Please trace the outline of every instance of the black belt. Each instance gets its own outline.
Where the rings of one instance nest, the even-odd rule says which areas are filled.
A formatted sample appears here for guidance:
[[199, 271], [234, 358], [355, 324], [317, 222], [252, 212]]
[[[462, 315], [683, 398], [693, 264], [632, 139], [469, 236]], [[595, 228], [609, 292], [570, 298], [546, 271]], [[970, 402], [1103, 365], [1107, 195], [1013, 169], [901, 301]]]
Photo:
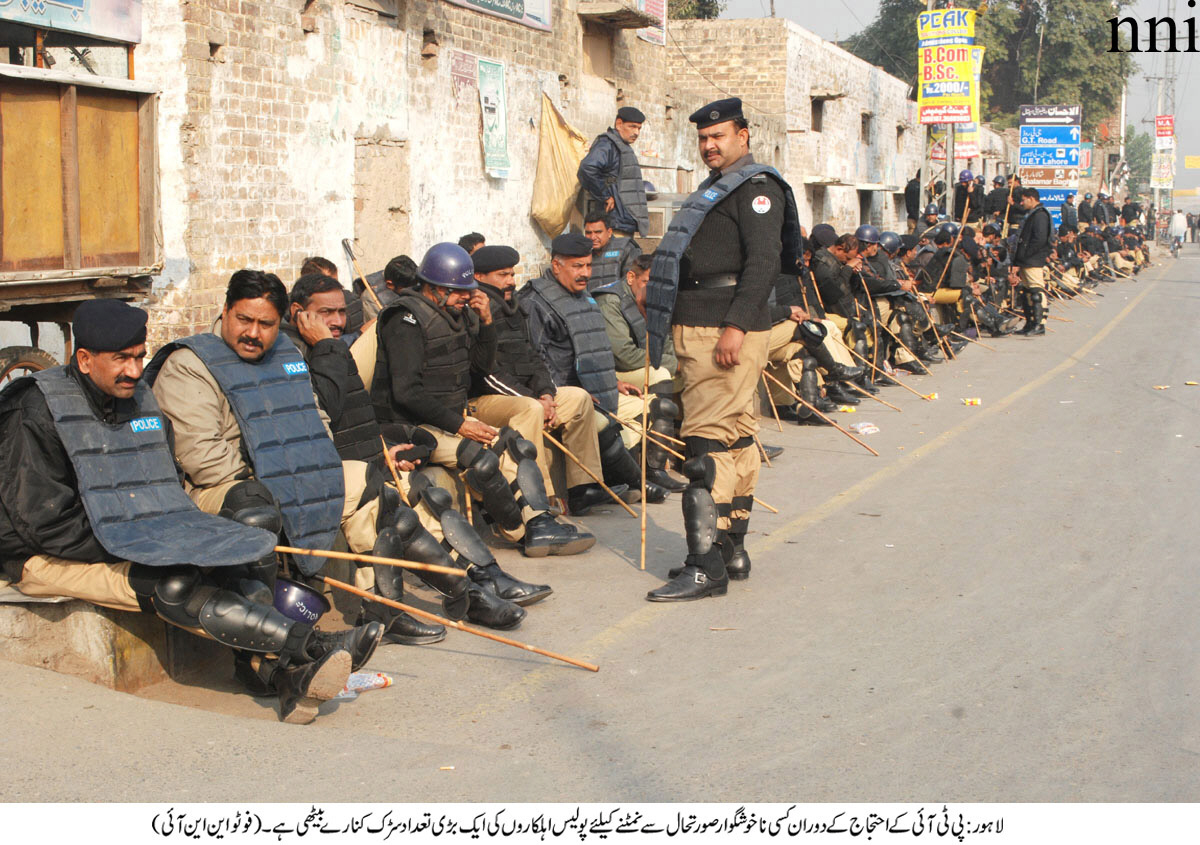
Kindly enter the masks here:
[[738, 282], [738, 276], [734, 274], [721, 274], [694, 279], [681, 280], [679, 284], [679, 290], [686, 291], [732, 287], [736, 286]]

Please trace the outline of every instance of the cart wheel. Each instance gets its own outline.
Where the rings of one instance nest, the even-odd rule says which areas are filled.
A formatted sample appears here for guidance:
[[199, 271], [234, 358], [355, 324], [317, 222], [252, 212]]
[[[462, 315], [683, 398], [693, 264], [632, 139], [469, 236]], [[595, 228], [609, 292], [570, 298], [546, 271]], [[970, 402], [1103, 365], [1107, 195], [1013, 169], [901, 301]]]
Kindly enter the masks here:
[[58, 366], [58, 362], [50, 355], [44, 351], [35, 347], [7, 347], [0, 350], [0, 386], [24, 375]]

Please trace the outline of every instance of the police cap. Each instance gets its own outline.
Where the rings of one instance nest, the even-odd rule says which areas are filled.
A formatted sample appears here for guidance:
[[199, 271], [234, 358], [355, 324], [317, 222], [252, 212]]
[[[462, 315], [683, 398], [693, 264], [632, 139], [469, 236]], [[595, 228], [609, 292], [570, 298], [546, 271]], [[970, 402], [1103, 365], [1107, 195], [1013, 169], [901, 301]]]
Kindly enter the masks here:
[[698, 109], [689, 116], [689, 121], [697, 125], [697, 129], [703, 129], [716, 124], [737, 119], [744, 119], [741, 98], [733, 97], [712, 102]]
[[643, 112], [634, 107], [627, 106], [619, 108], [616, 114], [616, 118], [624, 122], [638, 123], [640, 124], [645, 122], [645, 116]]
[[818, 248], [823, 247], [828, 247], [837, 241], [838, 236], [836, 231], [830, 224], [824, 223], [815, 225], [811, 232], [811, 239], [817, 244]]
[[552, 241], [551, 250], [552, 256], [577, 257], [590, 256], [593, 251], [593, 245], [591, 240], [580, 233], [570, 232], [559, 235]]
[[148, 316], [146, 311], [115, 299], [98, 299], [83, 302], [76, 310], [72, 324], [72, 330], [76, 348], [82, 348], [95, 352], [109, 352], [122, 350], [145, 343], [147, 334], [146, 327]]
[[485, 274], [516, 266], [520, 261], [520, 256], [517, 250], [509, 246], [503, 245], [486, 245], [476, 250], [472, 255], [474, 273]]

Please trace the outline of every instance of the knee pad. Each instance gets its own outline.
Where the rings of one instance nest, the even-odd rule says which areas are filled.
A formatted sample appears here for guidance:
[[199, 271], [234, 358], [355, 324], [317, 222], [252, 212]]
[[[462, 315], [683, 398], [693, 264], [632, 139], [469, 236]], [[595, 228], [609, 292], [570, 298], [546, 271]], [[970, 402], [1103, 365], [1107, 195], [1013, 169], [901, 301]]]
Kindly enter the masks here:
[[507, 426], [500, 428], [496, 442], [489, 448], [496, 453], [500, 454], [510, 449], [513, 443], [523, 439], [517, 431]]
[[467, 469], [472, 468], [480, 455], [486, 452], [485, 446], [476, 441], [464, 438], [459, 443], [456, 450], [456, 461], [460, 469]]
[[270, 507], [278, 510], [278, 506], [274, 497], [268, 488], [260, 481], [252, 479], [240, 482], [231, 487], [223, 500], [219, 515], [227, 518], [236, 519], [235, 514], [247, 509], [263, 507]]
[[621, 426], [614, 421], [610, 421], [609, 423], [599, 430], [597, 435], [599, 447], [602, 453], [612, 446], [612, 442], [620, 440], [621, 432]]
[[519, 462], [524, 459], [536, 461], [537, 455], [537, 449], [535, 445], [527, 439], [517, 436], [508, 439], [507, 445], [507, 451], [514, 461]]
[[701, 455], [690, 458], [684, 462], [681, 468], [682, 473], [690, 480], [692, 487], [698, 487], [711, 491], [712, 487], [715, 482], [716, 465], [712, 458], [707, 455]]
[[198, 569], [191, 567], [171, 568], [160, 576], [154, 586], [155, 605], [162, 604], [174, 607], [182, 607], [192, 598], [201, 582], [201, 577]]
[[676, 419], [680, 417], [681, 413], [678, 405], [670, 398], [664, 396], [660, 396], [651, 400], [649, 404], [649, 412], [652, 418], [659, 419]]

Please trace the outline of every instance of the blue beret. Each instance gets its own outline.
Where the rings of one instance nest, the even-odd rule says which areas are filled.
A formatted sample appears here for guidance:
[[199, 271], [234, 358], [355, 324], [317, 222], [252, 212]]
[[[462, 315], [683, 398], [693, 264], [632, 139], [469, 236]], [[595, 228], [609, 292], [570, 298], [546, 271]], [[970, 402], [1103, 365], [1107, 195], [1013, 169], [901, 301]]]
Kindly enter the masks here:
[[109, 352], [118, 351], [142, 344], [146, 341], [148, 313], [117, 299], [97, 299], [83, 302], [75, 311], [72, 326], [75, 347], [97, 352]]
[[716, 124], [737, 119], [743, 117], [741, 98], [733, 97], [712, 102], [693, 112], [689, 117], [689, 121], [697, 125], [697, 129], [703, 129]]
[[551, 246], [552, 256], [576, 257], [590, 256], [593, 251], [593, 245], [590, 239], [577, 232], [569, 232], [560, 235], [553, 240]]

